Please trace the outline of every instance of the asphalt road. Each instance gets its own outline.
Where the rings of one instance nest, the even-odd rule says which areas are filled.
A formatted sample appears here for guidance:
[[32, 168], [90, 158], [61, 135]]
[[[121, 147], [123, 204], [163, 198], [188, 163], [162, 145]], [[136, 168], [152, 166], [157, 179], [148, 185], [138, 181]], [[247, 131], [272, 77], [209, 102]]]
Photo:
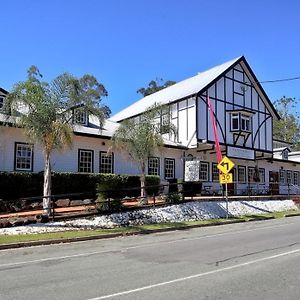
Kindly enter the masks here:
[[300, 217], [202, 228], [156, 234], [66, 244], [0, 251], [0, 299], [86, 299], [234, 299], [300, 299]]

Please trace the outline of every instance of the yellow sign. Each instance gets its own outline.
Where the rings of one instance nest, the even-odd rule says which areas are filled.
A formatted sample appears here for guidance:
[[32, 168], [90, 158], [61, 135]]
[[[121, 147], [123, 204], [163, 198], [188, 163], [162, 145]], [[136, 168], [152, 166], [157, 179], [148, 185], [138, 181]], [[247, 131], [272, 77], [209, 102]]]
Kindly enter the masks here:
[[230, 174], [220, 174], [219, 180], [220, 178], [220, 184], [234, 183], [233, 182], [233, 177], [232, 173], [228, 173]]
[[221, 162], [217, 165], [217, 168], [224, 174], [228, 174], [230, 171], [234, 166], [234, 163], [227, 157], [225, 155]]

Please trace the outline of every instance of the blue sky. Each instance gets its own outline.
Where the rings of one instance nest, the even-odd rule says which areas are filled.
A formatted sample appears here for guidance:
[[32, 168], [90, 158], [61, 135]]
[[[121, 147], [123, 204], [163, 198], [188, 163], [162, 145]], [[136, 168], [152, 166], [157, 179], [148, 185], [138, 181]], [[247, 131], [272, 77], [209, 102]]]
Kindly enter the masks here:
[[[9, 90], [16, 81], [25, 79], [27, 68], [32, 64], [37, 65], [46, 80], [50, 80], [60, 73], [67, 71], [77, 76], [87, 73], [94, 75], [105, 86], [109, 93], [105, 101], [114, 114], [140, 98], [136, 90], [147, 85], [150, 80], [157, 78], [179, 81], [197, 74], [199, 72], [244, 54], [260, 81], [300, 76], [300, 28], [299, 23], [300, 1], [295, 0], [277, 1], [248, 1], [154, 0], [43, 0], [11, 0], [1, 2], [0, 30], [1, 34], [0, 63], [1, 61], [0, 86]], [[262, 84], [272, 101], [284, 95], [300, 98], [300, 80], [288, 82]]]

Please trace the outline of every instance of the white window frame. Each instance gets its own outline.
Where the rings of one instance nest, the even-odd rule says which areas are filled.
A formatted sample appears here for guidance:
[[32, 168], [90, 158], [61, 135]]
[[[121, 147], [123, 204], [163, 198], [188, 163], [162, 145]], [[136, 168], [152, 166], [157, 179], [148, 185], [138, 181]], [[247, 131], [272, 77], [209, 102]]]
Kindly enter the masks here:
[[220, 178], [219, 179], [220, 172], [218, 168], [217, 167], [217, 163], [212, 163], [212, 181], [215, 182], [219, 182]]
[[[240, 126], [240, 122], [239, 113], [231, 113], [231, 131], [239, 131]], [[234, 127], [234, 120], [237, 120], [237, 127]]]
[[288, 153], [290, 152], [286, 149], [282, 151], [282, 159], [284, 160], [288, 160]]
[[287, 170], [286, 173], [286, 182], [287, 184], [291, 184], [292, 182], [292, 171], [291, 170]]
[[299, 184], [299, 172], [298, 171], [294, 171], [293, 174], [293, 184], [298, 186]]
[[165, 158], [164, 161], [164, 173], [165, 179], [174, 179], [175, 177], [175, 159], [173, 158]]
[[241, 131], [249, 132], [252, 130], [250, 129], [251, 123], [251, 119], [249, 115], [246, 115], [241, 113], [240, 118], [241, 116], [241, 125], [240, 123], [241, 127]]
[[99, 156], [99, 173], [103, 173], [107, 174], [108, 173], [113, 174], [114, 172], [114, 154], [112, 153], [108, 154], [108, 153], [104, 151], [100, 151]]
[[246, 114], [248, 113], [238, 112], [231, 112], [230, 117], [230, 126], [231, 124], [230, 130], [233, 132], [239, 131], [246, 132], [251, 132], [251, 115]]
[[282, 184], [286, 184], [286, 171], [282, 169], [280, 169], [279, 172], [279, 183]]
[[264, 184], [265, 182], [265, 178], [266, 180], [265, 175], [266, 177], [265, 171], [265, 169], [263, 168], [259, 168], [258, 170], [259, 178], [259, 182], [260, 184]]
[[[237, 176], [239, 184], [240, 183], [246, 183], [246, 166], [238, 166], [238, 176]], [[243, 172], [243, 173], [241, 172], [242, 170]]]
[[15, 165], [14, 167], [15, 171], [27, 171], [32, 172], [33, 170], [33, 145], [31, 144], [16, 142], [15, 145]]
[[80, 109], [75, 109], [73, 115], [74, 124], [87, 125], [88, 125], [88, 113], [86, 111], [78, 110]]
[[81, 173], [93, 173], [94, 167], [94, 152], [93, 150], [83, 149], [78, 149], [78, 172]]
[[158, 157], [149, 157], [148, 160], [148, 175], [153, 175], [160, 176], [160, 158]]
[[209, 163], [207, 162], [202, 161], [200, 162], [199, 175], [199, 180], [203, 182], [208, 182], [209, 180]]
[[253, 167], [248, 167], [248, 173], [247, 180], [248, 178], [248, 183], [253, 183], [255, 182], [254, 179], [255, 168]]

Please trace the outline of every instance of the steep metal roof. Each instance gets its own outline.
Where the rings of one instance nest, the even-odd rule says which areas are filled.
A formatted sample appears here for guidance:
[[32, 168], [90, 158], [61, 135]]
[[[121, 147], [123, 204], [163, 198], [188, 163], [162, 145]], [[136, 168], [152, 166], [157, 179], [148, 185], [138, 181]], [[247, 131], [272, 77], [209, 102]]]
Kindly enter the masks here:
[[110, 120], [118, 122], [138, 115], [144, 112], [149, 107], [156, 103], [163, 104], [171, 103], [183, 98], [194, 95], [211, 85], [232, 67], [239, 62], [242, 61], [249, 70], [250, 74], [254, 79], [254, 84], [261, 90], [262, 94], [269, 106], [271, 110], [277, 118], [280, 118], [277, 112], [255, 76], [249, 65], [243, 55], [234, 59], [200, 73], [195, 76], [191, 77], [141, 99], [111, 117]]
[[224, 72], [237, 62], [241, 57], [239, 57], [205, 71], [198, 74], [197, 75], [184, 80], [139, 100], [123, 110], [114, 115], [110, 119], [117, 122], [131, 117], [140, 114], [146, 110], [150, 106], [156, 103], [165, 104], [170, 103], [175, 101], [197, 93], [211, 83], [215, 79]]

